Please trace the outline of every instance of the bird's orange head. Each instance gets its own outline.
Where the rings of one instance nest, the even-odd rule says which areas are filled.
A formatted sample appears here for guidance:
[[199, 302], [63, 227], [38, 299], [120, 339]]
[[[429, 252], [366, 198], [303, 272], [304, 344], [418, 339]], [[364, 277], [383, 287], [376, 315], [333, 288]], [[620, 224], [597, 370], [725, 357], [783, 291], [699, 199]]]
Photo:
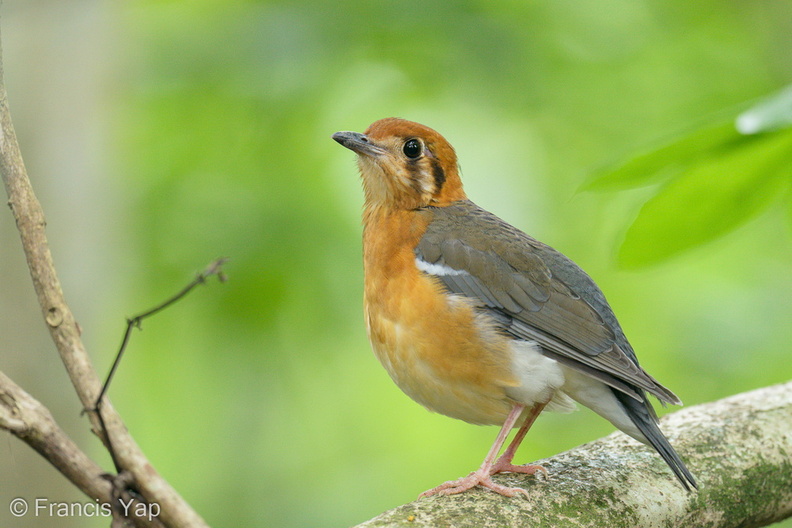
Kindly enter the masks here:
[[430, 205], [443, 206], [466, 198], [463, 190], [454, 149], [437, 131], [418, 123], [398, 118], [386, 118], [374, 122], [363, 134], [355, 132], [337, 132], [332, 137], [340, 144], [356, 152], [364, 189], [366, 207], [381, 207], [406, 210], [416, 209]]

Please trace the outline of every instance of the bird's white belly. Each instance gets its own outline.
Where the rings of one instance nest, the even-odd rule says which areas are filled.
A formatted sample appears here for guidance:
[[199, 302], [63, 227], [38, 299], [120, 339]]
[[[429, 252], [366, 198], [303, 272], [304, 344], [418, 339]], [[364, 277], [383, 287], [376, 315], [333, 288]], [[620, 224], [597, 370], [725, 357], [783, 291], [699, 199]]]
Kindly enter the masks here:
[[558, 362], [542, 354], [539, 349], [538, 345], [532, 342], [514, 340], [511, 347], [513, 355], [512, 364], [513, 373], [519, 382], [518, 386], [508, 388], [505, 393], [514, 400], [530, 407], [538, 403], [549, 402], [546, 409], [551, 411], [564, 412], [570, 412], [576, 409], [574, 401], [561, 391], [566, 380], [564, 370]]

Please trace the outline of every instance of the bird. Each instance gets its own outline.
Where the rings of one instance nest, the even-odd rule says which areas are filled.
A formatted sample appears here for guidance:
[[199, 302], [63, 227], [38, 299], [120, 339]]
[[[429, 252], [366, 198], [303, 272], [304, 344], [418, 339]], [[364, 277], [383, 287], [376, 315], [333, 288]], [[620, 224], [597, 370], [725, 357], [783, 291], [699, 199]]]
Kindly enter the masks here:
[[[677, 396], [654, 379], [641, 366], [614, 313], [594, 280], [565, 255], [528, 235], [470, 201], [463, 189], [456, 152], [447, 140], [432, 128], [400, 117], [377, 120], [362, 133], [341, 130], [331, 136], [337, 143], [355, 152], [364, 194], [363, 225], [364, 308], [367, 333], [374, 353], [400, 390], [429, 410], [474, 424], [502, 426], [480, 467], [468, 475], [423, 492], [420, 497], [457, 494], [481, 486], [504, 496], [529, 495], [524, 488], [503, 486], [491, 478], [498, 473], [548, 474], [542, 465], [513, 465], [514, 454], [533, 423], [542, 411], [572, 412], [579, 402], [611, 422], [617, 428], [658, 452], [686, 491], [698, 488], [696, 480], [659, 428], [657, 415], [647, 395], [655, 396], [661, 403], [682, 404]], [[498, 456], [512, 429], [520, 427], [502, 455]]]

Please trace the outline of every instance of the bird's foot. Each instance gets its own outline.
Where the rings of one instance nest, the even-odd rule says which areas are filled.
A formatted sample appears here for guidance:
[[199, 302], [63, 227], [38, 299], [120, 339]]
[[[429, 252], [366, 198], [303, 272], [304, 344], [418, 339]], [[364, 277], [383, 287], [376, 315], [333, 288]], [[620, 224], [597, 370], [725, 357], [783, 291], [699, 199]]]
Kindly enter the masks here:
[[[422, 493], [419, 498], [435, 495], [451, 495], [464, 492], [478, 485], [482, 486], [507, 497], [513, 497], [519, 494], [522, 494], [528, 497], [528, 492], [521, 488], [514, 488], [501, 485], [494, 482], [491, 478], [492, 473], [487, 468], [482, 468], [464, 477], [459, 479], [446, 482], [436, 487]], [[521, 468], [525, 466], [513, 466], [519, 468]]]
[[504, 460], [502, 456], [499, 460], [494, 463], [490, 469], [489, 474], [492, 475], [505, 472], [520, 473], [530, 475], [534, 474], [538, 471], [542, 472], [547, 479], [548, 471], [543, 466], [527, 464], [523, 465], [512, 465], [510, 460]]

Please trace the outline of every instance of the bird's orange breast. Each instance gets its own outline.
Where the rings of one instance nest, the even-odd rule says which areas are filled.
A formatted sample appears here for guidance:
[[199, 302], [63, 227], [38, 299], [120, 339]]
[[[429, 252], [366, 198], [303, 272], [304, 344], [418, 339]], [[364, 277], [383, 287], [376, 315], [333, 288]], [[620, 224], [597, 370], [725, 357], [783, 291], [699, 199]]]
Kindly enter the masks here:
[[506, 388], [515, 386], [519, 383], [511, 372], [512, 354], [508, 339], [497, 332], [485, 316], [477, 314], [468, 299], [450, 295], [431, 277], [416, 268], [414, 249], [432, 218], [429, 212], [368, 209], [364, 217], [365, 312], [369, 338], [375, 353], [398, 386], [413, 399], [434, 411], [473, 423], [498, 424], [503, 422], [513, 403], [505, 394]]

